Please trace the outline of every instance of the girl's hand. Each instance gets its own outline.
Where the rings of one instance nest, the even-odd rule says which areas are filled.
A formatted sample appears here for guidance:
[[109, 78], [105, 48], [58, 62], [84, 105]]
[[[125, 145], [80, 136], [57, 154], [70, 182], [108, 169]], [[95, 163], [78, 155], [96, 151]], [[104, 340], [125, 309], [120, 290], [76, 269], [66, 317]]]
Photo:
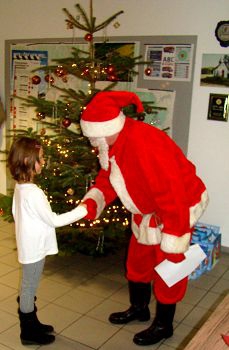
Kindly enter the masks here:
[[85, 208], [86, 209], [87, 209], [87, 205], [85, 203], [81, 202], [78, 206], [81, 206]]

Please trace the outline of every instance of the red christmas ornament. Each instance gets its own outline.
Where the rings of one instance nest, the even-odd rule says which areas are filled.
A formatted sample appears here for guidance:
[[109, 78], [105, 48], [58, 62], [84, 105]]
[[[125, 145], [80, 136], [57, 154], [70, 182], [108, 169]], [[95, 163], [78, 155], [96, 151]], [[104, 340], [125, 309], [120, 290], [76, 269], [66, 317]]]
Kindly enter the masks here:
[[89, 71], [90, 72], [88, 67], [85, 67], [82, 72], [82, 75], [87, 75], [85, 76], [89, 75]]
[[73, 23], [71, 21], [67, 20], [65, 20], [67, 24], [67, 29], [73, 29], [74, 27]]
[[45, 77], [45, 80], [46, 82], [52, 84], [50, 85], [54, 84], [54, 79], [51, 75], [47, 74]]
[[36, 114], [38, 120], [46, 119], [44, 118], [46, 117], [45, 113], [41, 112], [38, 112], [37, 115]]
[[44, 128], [42, 128], [40, 132], [40, 135], [43, 136], [46, 134], [46, 129]]
[[143, 112], [142, 114], [139, 114], [137, 118], [139, 121], [144, 121], [145, 120], [145, 116]]
[[66, 68], [65, 70], [62, 66], [58, 66], [55, 71], [55, 73], [58, 77], [62, 77], [66, 75], [67, 73]]
[[41, 82], [41, 78], [37, 75], [36, 75], [32, 77], [32, 84], [37, 85]]
[[65, 117], [62, 121], [62, 125], [66, 128], [68, 128], [71, 124], [71, 119], [67, 117]]
[[114, 82], [114, 81], [118, 81], [118, 77], [114, 74], [110, 75], [108, 75], [107, 78], [108, 80]]
[[93, 37], [94, 36], [90, 33], [87, 33], [84, 37], [85, 40], [89, 42], [92, 41]]
[[62, 79], [63, 82], [66, 83], [68, 82], [68, 80], [67, 76], [63, 76]]
[[148, 66], [145, 70], [145, 75], [150, 76], [152, 72], [152, 69], [149, 67]]
[[109, 64], [107, 68], [107, 74], [113, 74], [115, 71], [115, 67], [111, 64]]

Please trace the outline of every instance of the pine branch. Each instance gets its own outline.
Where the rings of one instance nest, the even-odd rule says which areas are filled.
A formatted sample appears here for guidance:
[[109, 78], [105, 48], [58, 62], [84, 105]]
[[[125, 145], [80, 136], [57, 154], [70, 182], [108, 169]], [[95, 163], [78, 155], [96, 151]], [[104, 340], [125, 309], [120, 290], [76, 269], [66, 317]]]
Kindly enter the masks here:
[[69, 23], [72, 24], [74, 26], [79, 29], [84, 31], [88, 31], [88, 28], [83, 25], [72, 16], [69, 11], [65, 8], [63, 8], [63, 10], [69, 19], [70, 20], [66, 20], [68, 24]]
[[121, 14], [125, 12], [124, 11], [120, 11], [118, 12], [105, 21], [103, 22], [99, 25], [95, 27], [94, 32], [96, 32], [106, 27], [117, 17]]
[[78, 20], [73, 17], [69, 11], [65, 8], [63, 8], [63, 10], [67, 16], [68, 18], [66, 21], [77, 28], [84, 31], [92, 34], [104, 28], [105, 28], [115, 19], [121, 14], [125, 12], [122, 10], [116, 13], [109, 18], [103, 22], [96, 26], [96, 17], [91, 16], [91, 18], [89, 19], [85, 10], [81, 7], [80, 3], [75, 5], [83, 20], [85, 24], [86, 25], [81, 24]]
[[87, 27], [88, 32], [91, 33], [92, 33], [92, 23], [90, 23], [90, 21], [85, 11], [81, 6], [80, 4], [77, 4], [75, 5], [78, 10], [79, 13], [81, 14], [82, 18], [84, 21]]
[[74, 101], [78, 101], [82, 103], [87, 97], [87, 95], [81, 90], [77, 92], [76, 90], [70, 88], [66, 89], [64, 88], [60, 88], [56, 86], [54, 86], [57, 90], [62, 91], [64, 93], [63, 97], [67, 97], [67, 96], [71, 97]]

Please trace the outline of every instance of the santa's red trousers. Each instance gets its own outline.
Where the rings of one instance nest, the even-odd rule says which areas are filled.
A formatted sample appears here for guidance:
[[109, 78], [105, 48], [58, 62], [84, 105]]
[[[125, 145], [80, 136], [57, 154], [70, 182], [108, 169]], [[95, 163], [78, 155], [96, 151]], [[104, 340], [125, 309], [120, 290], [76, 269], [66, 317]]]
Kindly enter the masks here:
[[186, 291], [187, 286], [188, 278], [184, 278], [173, 286], [169, 288], [154, 269], [155, 266], [162, 262], [165, 258], [165, 253], [160, 249], [160, 245], [145, 245], [138, 243], [133, 233], [132, 234], [128, 250], [127, 263], [126, 262], [127, 272], [126, 276], [129, 281], [135, 282], [148, 283], [153, 281], [153, 290], [156, 300], [164, 304], [171, 304], [176, 303], [181, 300], [184, 296]]

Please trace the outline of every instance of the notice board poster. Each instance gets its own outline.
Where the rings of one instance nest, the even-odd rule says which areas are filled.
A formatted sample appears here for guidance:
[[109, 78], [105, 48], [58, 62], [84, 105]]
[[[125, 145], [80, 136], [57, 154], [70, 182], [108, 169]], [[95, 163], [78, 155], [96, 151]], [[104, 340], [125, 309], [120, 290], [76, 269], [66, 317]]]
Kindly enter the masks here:
[[30, 127], [34, 128], [34, 122], [32, 117], [34, 114], [34, 108], [30, 107], [26, 107], [23, 100], [16, 98], [12, 98], [16, 96], [20, 98], [25, 99], [31, 96], [38, 98], [45, 97], [46, 85], [44, 78], [44, 73], [42, 70], [36, 71], [39, 67], [48, 65], [48, 51], [22, 50], [12, 50], [12, 71], [10, 91], [11, 99], [10, 112], [10, 116], [12, 124], [13, 129], [26, 129]]
[[145, 45], [145, 61], [150, 62], [145, 66], [144, 75], [144, 79], [155, 80], [191, 81], [191, 76], [193, 57], [193, 44], [156, 44], [154, 45]]

